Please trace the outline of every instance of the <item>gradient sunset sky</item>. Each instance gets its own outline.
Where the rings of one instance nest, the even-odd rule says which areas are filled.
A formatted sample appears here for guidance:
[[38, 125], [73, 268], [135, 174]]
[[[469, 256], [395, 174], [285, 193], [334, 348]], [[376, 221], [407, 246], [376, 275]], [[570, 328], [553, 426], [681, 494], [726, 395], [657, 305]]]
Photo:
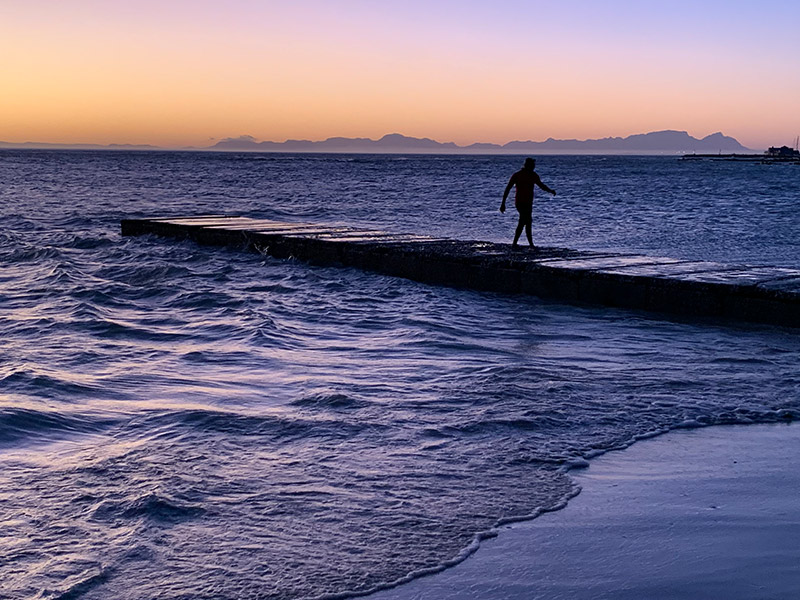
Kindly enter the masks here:
[[720, 130], [752, 148], [792, 143], [800, 128], [800, 2], [777, 0], [771, 2], [658, 0], [545, 2], [512, 0], [363, 0], [173, 0], [0, 0], [0, 140], [9, 142], [142, 143], [170, 146], [206, 146], [225, 137], [250, 135], [260, 140], [319, 139], [336, 136], [377, 138], [391, 132], [459, 143], [621, 136], [663, 129], [685, 130], [698, 138]]

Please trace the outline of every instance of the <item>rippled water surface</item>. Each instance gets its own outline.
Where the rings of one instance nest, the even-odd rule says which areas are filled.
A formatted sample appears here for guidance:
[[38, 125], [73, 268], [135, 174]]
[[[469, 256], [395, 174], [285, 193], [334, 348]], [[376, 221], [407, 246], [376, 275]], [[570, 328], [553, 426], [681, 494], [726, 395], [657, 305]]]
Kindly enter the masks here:
[[[96, 152], [1, 151], [0, 164], [0, 598], [320, 598], [368, 590], [457, 559], [498, 522], [561, 505], [575, 491], [564, 467], [638, 438], [675, 427], [785, 419], [800, 409], [799, 338], [794, 330], [706, 321], [664, 320], [648, 314], [563, 306], [530, 298], [445, 289], [348, 269], [324, 268], [184, 242], [118, 236], [121, 217], [215, 213], [345, 224], [469, 239], [508, 240], [514, 217], [496, 212], [507, 177], [522, 163], [519, 157], [388, 157]], [[538, 173], [560, 194], [536, 202], [534, 236], [541, 244], [800, 267], [799, 167], [680, 162], [673, 158], [540, 157]]]

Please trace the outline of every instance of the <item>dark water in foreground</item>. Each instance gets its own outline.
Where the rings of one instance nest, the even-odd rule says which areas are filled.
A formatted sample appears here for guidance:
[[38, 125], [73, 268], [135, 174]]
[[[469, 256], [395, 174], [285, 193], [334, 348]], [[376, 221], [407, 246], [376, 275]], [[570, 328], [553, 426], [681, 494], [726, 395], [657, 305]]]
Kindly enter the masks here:
[[[119, 218], [218, 212], [258, 217], [331, 222], [468, 239], [508, 240], [514, 218], [496, 213], [504, 183], [522, 160], [511, 157], [376, 157], [2, 151], [0, 163], [0, 598], [319, 598], [370, 589], [456, 558], [499, 520], [529, 515], [561, 504], [574, 490], [562, 467], [646, 435], [677, 427], [779, 420], [800, 410], [799, 336], [794, 331], [760, 326], [658, 319], [647, 314], [563, 306], [528, 298], [446, 289], [347, 269], [323, 268], [187, 243], [118, 236]], [[535, 237], [542, 244], [799, 267], [800, 167], [681, 162], [668, 158], [542, 157], [538, 172], [560, 194], [536, 204]]]

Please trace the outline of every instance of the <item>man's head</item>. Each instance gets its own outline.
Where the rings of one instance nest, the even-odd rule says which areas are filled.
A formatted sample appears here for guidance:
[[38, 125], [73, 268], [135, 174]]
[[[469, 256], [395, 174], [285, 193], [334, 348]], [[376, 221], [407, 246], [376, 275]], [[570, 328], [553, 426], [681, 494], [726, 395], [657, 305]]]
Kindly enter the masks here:
[[525, 162], [524, 163], [524, 168], [526, 169], [533, 170], [535, 167], [536, 162], [535, 159], [531, 158], [526, 158]]

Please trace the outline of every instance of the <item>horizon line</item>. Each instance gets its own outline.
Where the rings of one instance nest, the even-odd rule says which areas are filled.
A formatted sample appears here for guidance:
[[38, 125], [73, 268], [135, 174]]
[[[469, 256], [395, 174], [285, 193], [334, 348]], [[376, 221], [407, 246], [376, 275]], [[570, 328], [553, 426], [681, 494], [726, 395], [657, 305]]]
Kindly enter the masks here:
[[[183, 151], [310, 153], [339, 153], [372, 154], [398, 153], [421, 154], [465, 153], [478, 154], [516, 154], [539, 150], [555, 154], [679, 154], [690, 152], [690, 148], [667, 147], [661, 148], [633, 148], [629, 149], [609, 148], [513, 148], [508, 146], [528, 144], [537, 146], [579, 144], [618, 143], [661, 134], [683, 134], [689, 143], [710, 143], [709, 138], [722, 137], [729, 143], [734, 143], [744, 150], [755, 150], [746, 147], [735, 138], [718, 131], [699, 138], [692, 136], [685, 130], [664, 129], [642, 133], [637, 133], [626, 136], [610, 136], [584, 139], [570, 138], [562, 139], [550, 137], [542, 141], [528, 140], [512, 140], [503, 144], [492, 142], [477, 142], [461, 145], [451, 141], [443, 142], [427, 137], [415, 137], [395, 132], [385, 134], [379, 138], [334, 136], [319, 140], [289, 138], [283, 141], [259, 140], [250, 134], [218, 139], [210, 138], [211, 146], [164, 146], [142, 143], [50, 142], [35, 141], [15, 142], [0, 141], [0, 149], [69, 149]], [[383, 148], [364, 148], [314, 149], [313, 146], [328, 144], [332, 146], [335, 142], [378, 145], [383, 142], [389, 144], [394, 140], [404, 143], [405, 147]], [[297, 144], [313, 147], [288, 149], [279, 148]], [[251, 147], [225, 148], [225, 144], [232, 146], [238, 144]], [[414, 146], [417, 142], [427, 147]]]

